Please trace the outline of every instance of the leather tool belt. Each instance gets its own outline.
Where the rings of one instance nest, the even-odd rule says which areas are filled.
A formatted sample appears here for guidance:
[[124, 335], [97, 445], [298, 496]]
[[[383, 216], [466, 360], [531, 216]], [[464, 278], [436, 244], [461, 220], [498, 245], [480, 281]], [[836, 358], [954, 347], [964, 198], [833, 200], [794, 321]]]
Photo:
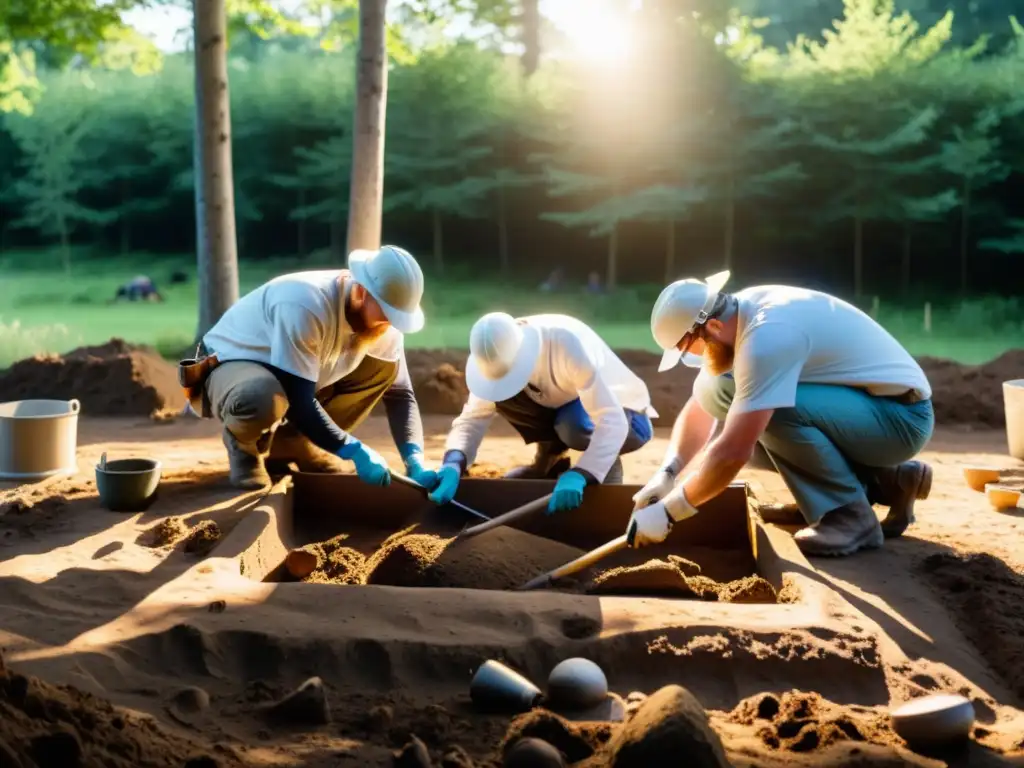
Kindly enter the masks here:
[[195, 356], [191, 358], [180, 360], [178, 366], [178, 376], [179, 384], [193, 409], [204, 418], [212, 418], [212, 412], [205, 386], [207, 380], [210, 374], [220, 363], [216, 355], [209, 355], [201, 341], [197, 346]]

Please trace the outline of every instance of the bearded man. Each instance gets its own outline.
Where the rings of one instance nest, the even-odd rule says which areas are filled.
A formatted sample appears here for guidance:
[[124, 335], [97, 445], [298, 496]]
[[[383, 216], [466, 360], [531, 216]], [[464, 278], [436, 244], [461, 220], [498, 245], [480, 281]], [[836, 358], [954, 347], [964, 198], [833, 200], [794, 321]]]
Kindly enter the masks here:
[[271, 481], [267, 466], [295, 463], [304, 471], [337, 471], [339, 459], [353, 462], [360, 480], [376, 485], [390, 484], [390, 470], [384, 458], [350, 434], [383, 399], [391, 432], [410, 478], [433, 490], [437, 474], [423, 466], [423, 432], [420, 414], [410, 381], [403, 345], [404, 334], [418, 332], [426, 322], [420, 304], [425, 283], [418, 263], [406, 250], [387, 245], [376, 251], [354, 251], [348, 258], [349, 269], [300, 272], [278, 276], [237, 301], [202, 339], [203, 354], [216, 362], [190, 401], [193, 410], [221, 421], [230, 465], [230, 480], [237, 488], [263, 488]]
[[[726, 270], [704, 280], [680, 280], [665, 288], [652, 309], [652, 335], [664, 352], [659, 372], [673, 368], [681, 359], [688, 366], [701, 368], [689, 399], [677, 418], [663, 465], [638, 494], [626, 535], [634, 547], [664, 540], [673, 523], [696, 514], [698, 507], [724, 490], [750, 458], [759, 441], [793, 495], [808, 525], [794, 538], [806, 554], [839, 556], [883, 545], [884, 538], [900, 536], [913, 521], [914, 501], [928, 497], [933, 473], [928, 464], [911, 460], [929, 441], [934, 427], [930, 384], [918, 363], [885, 329], [858, 308], [823, 292], [776, 285], [752, 287], [731, 294], [721, 291], [730, 276]], [[890, 507], [880, 524], [872, 504]], [[724, 423], [721, 433], [712, 439], [719, 421]], [[675, 479], [689, 468], [678, 487]]]

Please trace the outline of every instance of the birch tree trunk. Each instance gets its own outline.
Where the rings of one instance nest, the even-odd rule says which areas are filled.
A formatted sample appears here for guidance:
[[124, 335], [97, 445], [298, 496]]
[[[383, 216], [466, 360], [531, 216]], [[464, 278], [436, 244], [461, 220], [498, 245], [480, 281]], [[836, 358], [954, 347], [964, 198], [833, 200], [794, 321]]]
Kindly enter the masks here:
[[359, 0], [359, 45], [357, 69], [357, 98], [354, 117], [353, 142], [347, 246], [348, 251], [379, 248], [381, 242], [387, 83], [387, 66], [385, 17], [387, 0]]
[[193, 0], [195, 79], [195, 191], [199, 288], [199, 316], [197, 337], [201, 338], [239, 297], [230, 111], [226, 46], [227, 30], [225, 0]]

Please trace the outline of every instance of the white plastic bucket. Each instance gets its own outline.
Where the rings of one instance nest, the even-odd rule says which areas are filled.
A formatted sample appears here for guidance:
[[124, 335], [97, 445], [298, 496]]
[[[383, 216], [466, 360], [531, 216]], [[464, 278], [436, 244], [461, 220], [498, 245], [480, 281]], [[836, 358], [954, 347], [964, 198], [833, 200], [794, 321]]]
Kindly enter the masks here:
[[80, 402], [75, 399], [69, 401], [40, 399], [0, 403], [0, 479], [30, 481], [62, 474], [73, 474], [77, 472], [77, 433]]
[[1024, 379], [1005, 381], [1003, 387], [1005, 416], [1008, 448], [1009, 454], [1016, 459], [1024, 460]]

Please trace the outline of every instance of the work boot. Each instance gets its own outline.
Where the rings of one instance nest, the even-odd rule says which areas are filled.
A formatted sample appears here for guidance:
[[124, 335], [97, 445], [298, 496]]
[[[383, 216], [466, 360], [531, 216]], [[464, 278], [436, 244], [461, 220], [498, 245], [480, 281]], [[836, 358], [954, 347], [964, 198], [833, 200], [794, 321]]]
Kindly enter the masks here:
[[622, 484], [624, 477], [624, 471], [622, 462], [620, 457], [617, 457], [606, 475], [603, 484], [607, 485], [612, 484]]
[[815, 526], [802, 529], [795, 534], [794, 539], [803, 553], [809, 556], [847, 556], [861, 549], [879, 548], [884, 544], [884, 537], [878, 520], [872, 507], [866, 500], [838, 508], [827, 513]]
[[230, 482], [234, 487], [245, 490], [255, 490], [265, 488], [271, 484], [271, 479], [265, 468], [262, 456], [245, 450], [226, 427], [223, 431], [223, 441], [227, 450], [230, 470], [229, 475]]
[[290, 473], [289, 464], [294, 463], [300, 472], [317, 473], [341, 473], [347, 468], [341, 458], [330, 454], [314, 445], [292, 425], [287, 423], [276, 429], [266, 464], [269, 473], [282, 475]]
[[534, 461], [531, 465], [516, 467], [504, 475], [505, 479], [553, 479], [569, 469], [571, 464], [567, 454], [569, 449], [561, 442], [542, 442], [538, 444]]
[[914, 511], [914, 501], [927, 499], [931, 489], [933, 473], [931, 466], [921, 461], [908, 461], [894, 467], [874, 469], [867, 484], [869, 496], [872, 502], [889, 507], [889, 512], [880, 524], [886, 538], [900, 537], [915, 520]]

